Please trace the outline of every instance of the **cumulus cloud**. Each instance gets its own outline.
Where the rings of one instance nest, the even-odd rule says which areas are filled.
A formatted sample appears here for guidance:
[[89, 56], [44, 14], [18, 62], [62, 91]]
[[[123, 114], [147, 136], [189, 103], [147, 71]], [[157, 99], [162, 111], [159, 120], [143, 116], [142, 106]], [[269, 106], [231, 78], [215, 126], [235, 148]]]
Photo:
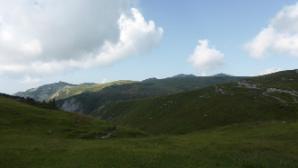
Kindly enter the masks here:
[[6, 74], [11, 73], [16, 74], [31, 75], [50, 74], [60, 72], [71, 69], [84, 68], [106, 65], [132, 55], [141, 54], [148, 51], [158, 44], [163, 34], [163, 29], [155, 25], [154, 21], [147, 21], [139, 10], [133, 7], [134, 0], [123, 0], [119, 1], [103, 0], [34, 0], [14, 0], [8, 1], [4, 0], [0, 0], [0, 74]]
[[203, 73], [204, 73], [207, 71], [212, 70], [219, 67], [219, 66], [223, 65], [224, 54], [222, 53], [218, 50], [213, 47], [210, 47], [209, 44], [208, 40], [199, 40], [197, 45], [193, 53], [189, 58], [188, 61], [197, 69]]
[[290, 6], [286, 6], [277, 13], [275, 17], [273, 17], [269, 25], [259, 32], [255, 38], [245, 45], [245, 48], [249, 51], [250, 55], [256, 58], [260, 58], [264, 57], [268, 53], [276, 53], [289, 55], [293, 56], [298, 57], [298, 3]]

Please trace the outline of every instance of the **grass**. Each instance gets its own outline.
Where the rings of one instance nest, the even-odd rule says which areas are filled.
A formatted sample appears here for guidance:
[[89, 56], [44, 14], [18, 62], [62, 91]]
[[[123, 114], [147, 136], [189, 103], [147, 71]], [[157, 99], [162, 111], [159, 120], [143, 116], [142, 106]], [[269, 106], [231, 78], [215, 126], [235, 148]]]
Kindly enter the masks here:
[[[144, 98], [162, 96], [179, 93], [187, 91], [194, 90], [216, 84], [229, 83], [227, 82], [237, 81], [243, 78], [241, 77], [234, 77], [230, 76], [222, 77], [216, 77], [212, 76], [208, 77], [185, 76], [183, 77], [173, 77], [162, 79], [150, 79], [140, 82], [129, 83], [109, 86], [97, 91], [87, 92], [83, 92], [79, 94], [72, 96], [68, 95], [66, 99], [61, 99], [57, 101], [57, 105], [67, 111], [80, 112], [91, 115], [96, 116], [97, 114], [97, 110], [102, 108], [111, 102], [123, 101], [140, 99]], [[74, 93], [76, 92], [64, 90], [70, 93]], [[78, 108], [73, 109], [73, 105]], [[72, 108], [66, 108], [70, 106]]]
[[[289, 94], [288, 91], [295, 91], [298, 87], [298, 74], [294, 71], [285, 71], [269, 75], [244, 79], [243, 83], [247, 83], [247, 85], [256, 85], [257, 88], [252, 88], [248, 86], [244, 86], [235, 82], [224, 84], [220, 84], [197, 90], [166, 96], [130, 101], [114, 102], [104, 108], [98, 110], [97, 115], [104, 119], [109, 120], [117, 124], [133, 127], [155, 134], [183, 134], [192, 132], [203, 129], [239, 123], [260, 121], [283, 120], [294, 120], [298, 119], [298, 111], [297, 94]], [[268, 88], [276, 88], [286, 90], [286, 92], [268, 92]]]
[[196, 168], [200, 167], [211, 168], [215, 167], [238, 168], [257, 168], [262, 167], [267, 168], [290, 167], [298, 167], [298, 148], [297, 144], [298, 132], [298, 122], [288, 121], [251, 122], [207, 129], [202, 130], [187, 134], [181, 135], [169, 135], [147, 136], [137, 130], [119, 127], [113, 137], [106, 139], [97, 139], [95, 135], [112, 129], [114, 126], [108, 123], [84, 116], [59, 111], [40, 108], [16, 101], [13, 99], [0, 97], [0, 168], [78, 168], [82, 167], [95, 168], [136, 168], [140, 167], [147, 168]]
[[[264, 88], [256, 89], [239, 88], [235, 83], [209, 87], [204, 89], [170, 96], [118, 103], [108, 108], [113, 110], [114, 121], [125, 126], [118, 126], [86, 116], [33, 106], [7, 97], [0, 96], [0, 168], [79, 168], [83, 167], [94, 168], [212, 168], [216, 167], [223, 168], [298, 168], [298, 137], [297, 104], [293, 96], [282, 93], [268, 93], [270, 96], [262, 94], [267, 90], [265, 86], [275, 87], [279, 85], [289, 89], [295, 89], [297, 84], [288, 82], [280, 83], [276, 79], [274, 84], [267, 82], [263, 83]], [[135, 128], [140, 128], [152, 134], [147, 134]], [[281, 102], [273, 97], [281, 98], [287, 102]], [[111, 133], [112, 137], [102, 138]], [[218, 89], [222, 89], [225, 93], [219, 93]]]
[[62, 137], [67, 138], [67, 137], [88, 138], [94, 138], [105, 135], [110, 132], [113, 132], [113, 135], [121, 135], [125, 136], [125, 134], [130, 135], [135, 134], [136, 136], [142, 132], [135, 130], [122, 127], [117, 127], [113, 125], [103, 121], [97, 120], [93, 118], [86, 116], [54, 110], [43, 108], [36, 107], [25, 103], [19, 102], [15, 100], [10, 98], [0, 97], [0, 127], [1, 131], [11, 131], [19, 134], [32, 135], [37, 135], [58, 137]]
[[0, 167], [18, 168], [23, 167], [38, 168], [42, 167], [47, 168], [57, 168], [55, 167], [72, 168], [86, 167], [93, 168], [132, 168], [136, 167], [153, 168], [195, 168], [202, 167], [211, 168], [215, 167], [238, 168], [257, 168], [261, 167], [265, 168], [294, 167], [298, 167], [298, 149], [297, 145], [298, 131], [298, 122], [287, 123], [276, 121], [277, 122], [259, 123], [249, 123], [224, 127], [201, 131], [185, 135], [148, 137], [142, 138], [128, 138], [101, 140], [89, 140], [69, 138], [22, 134], [16, 134], [12, 132], [1, 131], [0, 144]]
[[184, 133], [188, 133], [202, 129], [228, 125], [236, 123], [260, 121], [281, 120], [296, 120], [298, 117], [298, 104], [294, 102], [293, 96], [277, 93], [269, 96], [277, 96], [287, 101], [287, 105], [275, 99], [275, 98], [263, 95], [264, 90], [241, 88], [234, 84], [227, 84], [225, 85], [216, 86], [224, 90], [225, 94], [217, 93], [215, 86], [195, 91], [163, 97], [134, 101], [114, 103], [102, 110], [100, 114], [104, 119], [108, 119], [118, 124], [138, 128], [154, 134], [163, 134], [167, 133], [171, 134]]
[[64, 99], [87, 92], [96, 92], [100, 91], [105, 88], [112, 86], [122, 85], [125, 84], [129, 84], [134, 83], [133, 81], [123, 80], [122, 81], [118, 81], [101, 84], [83, 84], [70, 87], [67, 87], [59, 91], [53, 95], [50, 99], [55, 99], [57, 100]]

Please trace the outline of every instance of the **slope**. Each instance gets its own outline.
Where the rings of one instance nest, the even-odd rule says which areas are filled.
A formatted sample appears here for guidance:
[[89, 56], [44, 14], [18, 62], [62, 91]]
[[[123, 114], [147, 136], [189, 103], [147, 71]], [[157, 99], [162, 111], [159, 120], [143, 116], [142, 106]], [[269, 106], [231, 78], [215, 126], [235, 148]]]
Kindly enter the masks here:
[[63, 82], [59, 82], [57, 83], [49, 84], [41, 86], [41, 87], [30, 89], [24, 92], [19, 92], [14, 95], [16, 96], [28, 98], [31, 98], [37, 101], [48, 101], [51, 96], [57, 92], [63, 89], [68, 87], [72, 87], [75, 86], [75, 85]]
[[225, 83], [242, 79], [241, 77], [225, 76], [221, 76], [199, 77], [191, 75], [178, 75], [173, 77], [162, 79], [157, 79], [153, 78], [145, 80], [141, 82], [131, 83], [132, 84], [115, 85], [105, 88], [97, 92], [91, 92], [85, 93], [75, 96], [64, 99], [57, 102], [58, 106], [64, 110], [74, 112], [80, 112], [97, 116], [97, 111], [112, 102], [124, 101], [131, 100], [153, 97], [168, 95], [197, 89], [209, 86], [211, 85]]
[[85, 83], [78, 85], [73, 86], [71, 87], [67, 87], [58, 91], [49, 98], [50, 99], [55, 99], [57, 100], [64, 99], [87, 92], [97, 92], [105, 88], [112, 86], [122, 85], [127, 84], [134, 83], [134, 81], [122, 80], [118, 81], [117, 81], [100, 84], [90, 83]]
[[88, 117], [81, 115], [59, 111], [53, 109], [37, 107], [29, 104], [24, 100], [22, 102], [18, 101], [20, 99], [2, 95], [0, 98], [0, 131], [1, 135], [6, 134], [6, 135], [15, 134], [21, 135], [30, 136], [34, 135], [44, 137], [82, 138], [95, 139], [100, 138], [104, 138], [107, 134], [111, 137], [116, 136], [114, 137], [129, 135], [141, 135], [141, 132], [135, 131], [134, 130], [116, 126], [103, 121], [98, 120]]
[[271, 122], [267, 123], [252, 123], [228, 126], [215, 129], [210, 129], [190, 134], [177, 136], [164, 136], [140, 138], [98, 140], [70, 139], [51, 137], [34, 136], [26, 134], [7, 134], [2, 132], [0, 139], [0, 167], [6, 168], [38, 168], [42, 167], [47, 168], [78, 168], [82, 167], [95, 168], [137, 168], [141, 167], [146, 168], [199, 168], [197, 167], [212, 168], [216, 167], [225, 168], [288, 168], [293, 168], [298, 167], [298, 149], [297, 144], [298, 126], [298, 122]]
[[54, 99], [56, 100], [63, 99], [80, 94], [86, 92], [94, 92], [99, 91], [107, 87], [114, 85], [120, 85], [124, 84], [133, 83], [133, 81], [129, 81], [121, 80], [123, 81], [118, 81], [101, 84], [93, 83], [85, 83], [77, 85], [63, 82], [61, 82], [50, 84], [44, 85], [37, 88], [30, 89], [24, 92], [19, 92], [14, 95], [21, 97], [30, 98], [31, 98], [37, 101], [50, 101]]
[[104, 119], [112, 121], [118, 124], [134, 127], [153, 133], [161, 134], [162, 133], [186, 133], [208, 128], [212, 128], [236, 123], [277, 120], [282, 121], [298, 120], [298, 74], [294, 71], [285, 71], [274, 74], [259, 77], [249, 78], [242, 81], [225, 84], [217, 85], [194, 91], [162, 97], [126, 102], [121, 102], [113, 103], [98, 111], [98, 115]]
[[[61, 168], [77, 168], [82, 167], [95, 168], [99, 167], [112, 168], [161, 168], [195, 168], [199, 167], [212, 168], [216, 167], [227, 168], [255, 168], [259, 167], [266, 168], [293, 168], [298, 167], [298, 149], [297, 145], [298, 131], [298, 123], [294, 116], [289, 118], [291, 114], [283, 109], [277, 113], [276, 120], [269, 109], [263, 108], [264, 114], [259, 115], [265, 119], [260, 120], [253, 117], [249, 120], [242, 120], [243, 123], [232, 124], [236, 117], [232, 117], [232, 122], [228, 120], [224, 125], [219, 127], [217, 115], [207, 122], [216, 121], [208, 128], [202, 129], [192, 129], [191, 133], [183, 135], [171, 135], [145, 136], [137, 131], [116, 126], [115, 138], [101, 139], [111, 131], [115, 129], [113, 125], [84, 116], [33, 106], [21, 99], [10, 97], [0, 95], [0, 167], [19, 168]], [[273, 101], [284, 100], [278, 103], [282, 107], [295, 105], [295, 91], [290, 89], [297, 85], [287, 82], [281, 85], [286, 88], [279, 89], [261, 85], [262, 80], [256, 84], [251, 81], [255, 78], [237, 83], [214, 86], [200, 90], [207, 95], [196, 95], [197, 91], [180, 94], [185, 96], [186, 108], [188, 103], [186, 100], [192, 100], [196, 98], [203, 98], [210, 95], [223, 96], [236, 88], [243, 91], [243, 97], [248, 91], [263, 90], [268, 99]], [[184, 122], [178, 123], [179, 118], [175, 117], [175, 129], [184, 126], [186, 119], [192, 122], [190, 117], [183, 118]], [[290, 71], [291, 81], [297, 82], [297, 77]], [[157, 99], [163, 101], [176, 96], [168, 96]], [[150, 125], [164, 130], [164, 125]], [[210, 102], [214, 107], [219, 102]], [[186, 109], [184, 115], [188, 115], [190, 111]], [[240, 101], [235, 100], [235, 107]], [[265, 85], [277, 84], [269, 82]], [[238, 96], [240, 91], [236, 90]], [[278, 96], [279, 99], [272, 98]], [[165, 102], [155, 102], [156, 104]], [[183, 105], [179, 104], [175, 108]], [[130, 137], [141, 136], [137, 138]], [[247, 97], [251, 97], [249, 93]]]

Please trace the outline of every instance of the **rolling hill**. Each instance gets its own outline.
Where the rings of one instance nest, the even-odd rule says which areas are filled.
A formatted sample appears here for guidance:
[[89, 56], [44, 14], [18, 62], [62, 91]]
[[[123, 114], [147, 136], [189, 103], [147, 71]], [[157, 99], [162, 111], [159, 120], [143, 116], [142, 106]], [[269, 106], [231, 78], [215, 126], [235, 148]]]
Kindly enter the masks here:
[[60, 90], [55, 93], [50, 97], [49, 96], [49, 100], [54, 100], [52, 99], [58, 100], [65, 99], [72, 96], [79, 95], [83, 93], [90, 92], [97, 92], [103, 89], [111, 86], [115, 86], [127, 84], [134, 83], [134, 81], [124, 80], [120, 80], [118, 81], [105, 83], [101, 84], [89, 83], [85, 83], [71, 87], [67, 87]]
[[[0, 132], [7, 134], [14, 133], [25, 135], [33, 135], [53, 137], [59, 137], [61, 136], [65, 138], [69, 137], [78, 138], [88, 138], [92, 139], [101, 138], [108, 134], [113, 133], [109, 136], [116, 136], [127, 133], [127, 135], [134, 133], [132, 128], [130, 132], [128, 128], [117, 127], [112, 124], [89, 117], [73, 113], [64, 112], [50, 107], [43, 104], [37, 103], [33, 105], [32, 101], [28, 101], [25, 99], [4, 95], [0, 95]], [[136, 135], [138, 134], [138, 131], [135, 131]]]
[[236, 77], [224, 75], [219, 76], [199, 77], [192, 75], [185, 75], [181, 74], [173, 77], [162, 79], [151, 78], [140, 82], [118, 85], [113, 85], [96, 92], [86, 92], [81, 94], [57, 101], [57, 105], [62, 109], [66, 111], [76, 112], [80, 112], [86, 114], [97, 116], [96, 112], [100, 109], [104, 107], [113, 102], [124, 101], [146, 98], [151, 97], [155, 97], [169, 95], [192, 90], [203, 88], [211, 85], [218, 84], [226, 83], [243, 79], [243, 77]]
[[226, 168], [249, 168], [253, 167], [276, 168], [293, 168], [298, 166], [298, 149], [297, 145], [298, 125], [293, 119], [281, 121], [257, 122], [252, 122], [237, 124], [232, 124], [227, 126], [207, 129], [194, 132], [190, 134], [183, 135], [157, 136], [143, 136], [143, 133], [132, 129], [118, 127], [114, 134], [113, 138], [105, 138], [108, 132], [116, 128], [112, 125], [89, 117], [33, 106], [10, 97], [0, 95], [0, 168], [58, 168], [62, 167], [67, 168], [77, 168], [81, 167], [96, 168], [102, 167], [111, 168], [136, 168], [140, 167], [149, 168], [179, 168], [183, 167], [190, 168], [204, 167], [209, 168], [219, 167]]
[[65, 88], [71, 87], [75, 86], [75, 85], [63, 82], [59, 82], [57, 83], [44, 85], [40, 87], [36, 88], [33, 88], [28, 90], [24, 92], [19, 92], [14, 95], [16, 96], [28, 98], [31, 98], [37, 101], [48, 101], [50, 97], [51, 97], [57, 92]]
[[31, 98], [37, 101], [47, 101], [63, 99], [83, 93], [88, 92], [94, 92], [99, 91], [107, 87], [115, 85], [120, 85], [124, 84], [133, 83], [133, 81], [129, 81], [121, 80], [123, 81], [118, 81], [101, 84], [91, 83], [85, 83], [77, 85], [64, 82], [60, 82], [51, 84], [44, 85], [37, 88], [30, 89], [26, 91], [16, 93], [15, 96], [23, 97], [27, 98]]
[[285, 71], [263, 76], [248, 78], [237, 82], [233, 82], [226, 84], [220, 84], [201, 89], [168, 96], [125, 102], [114, 102], [97, 111], [97, 115], [104, 119], [123, 125], [141, 129], [148, 132], [156, 134], [187, 133], [209, 128], [213, 128], [232, 124], [247, 122], [280, 121], [298, 120], [298, 73], [295, 71]]
[[[98, 112], [105, 118], [114, 122], [113, 124], [75, 113], [64, 112], [34, 101], [0, 94], [0, 168], [35, 168], [46, 167], [57, 168], [61, 167], [70, 168], [88, 167], [127, 168], [141, 167], [148, 168], [194, 168], [201, 167], [212, 168], [216, 167], [229, 168], [255, 168], [259, 167], [268, 168], [291, 168], [298, 167], [298, 153], [297, 140], [298, 136], [297, 107], [297, 87], [298, 79], [296, 71], [285, 71], [269, 75], [244, 79], [240, 81], [215, 85], [204, 88], [166, 96], [148, 98], [122, 102], [112, 102]], [[129, 129], [128, 125], [148, 131], [149, 135], [137, 129]]]

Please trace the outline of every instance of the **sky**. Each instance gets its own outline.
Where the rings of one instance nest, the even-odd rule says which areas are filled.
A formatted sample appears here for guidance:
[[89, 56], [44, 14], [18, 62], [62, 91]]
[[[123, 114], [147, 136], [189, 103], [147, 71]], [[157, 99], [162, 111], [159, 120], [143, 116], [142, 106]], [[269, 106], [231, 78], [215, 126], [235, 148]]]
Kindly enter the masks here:
[[241, 1], [237, 0], [187, 0], [183, 1], [163, 0], [63, 0], [0, 0], [0, 92], [10, 94], [49, 83], [60, 81], [78, 84], [88, 82], [102, 83], [117, 80], [142, 80], [153, 77], [163, 78], [180, 74], [211, 75], [218, 73], [225, 73], [233, 75], [246, 76], [265, 74], [283, 70], [298, 68], [298, 2], [293, 0], [274, 1], [260, 0]]

